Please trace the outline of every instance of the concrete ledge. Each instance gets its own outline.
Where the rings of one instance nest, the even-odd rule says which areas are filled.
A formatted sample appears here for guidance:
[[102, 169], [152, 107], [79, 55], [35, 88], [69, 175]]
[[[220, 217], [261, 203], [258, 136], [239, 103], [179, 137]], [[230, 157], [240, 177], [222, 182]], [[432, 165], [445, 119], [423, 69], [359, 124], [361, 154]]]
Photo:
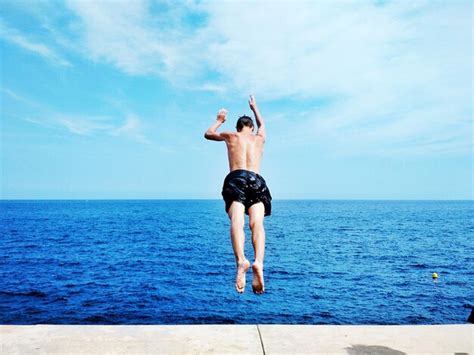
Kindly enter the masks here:
[[29, 354], [33, 353], [48, 354], [136, 354], [151, 353], [155, 354], [238, 353], [244, 354], [311, 353], [370, 354], [472, 354], [474, 350], [474, 325], [378, 326], [284, 325], [115, 325], [110, 326], [82, 325], [36, 325], [30, 326], [12, 325], [0, 325], [1, 354]]
[[266, 354], [302, 352], [307, 353], [372, 354], [438, 354], [473, 353], [474, 331], [474, 325], [435, 325], [391, 326], [361, 326], [277, 325], [259, 325]]

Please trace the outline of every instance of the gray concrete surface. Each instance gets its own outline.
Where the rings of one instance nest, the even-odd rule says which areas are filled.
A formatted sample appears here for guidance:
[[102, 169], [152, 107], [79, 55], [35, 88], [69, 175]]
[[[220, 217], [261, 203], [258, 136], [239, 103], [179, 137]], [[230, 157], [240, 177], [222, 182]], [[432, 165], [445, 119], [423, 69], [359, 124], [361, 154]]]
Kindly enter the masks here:
[[127, 325], [107, 326], [85, 325], [37, 325], [31, 326], [11, 325], [0, 325], [1, 354], [231, 354], [320, 354], [324, 353], [357, 355], [362, 354], [474, 354], [474, 325], [465, 325], [370, 326], [302, 325]]
[[0, 326], [0, 334], [2, 354], [188, 354], [229, 353], [262, 354], [262, 349], [256, 325], [129, 325], [106, 326], [86, 325], [38, 325], [34, 326]]
[[259, 325], [260, 331], [266, 354], [289, 353], [313, 353], [368, 354], [438, 354], [473, 353], [474, 325], [444, 325], [382, 326], [347, 326], [325, 325]]

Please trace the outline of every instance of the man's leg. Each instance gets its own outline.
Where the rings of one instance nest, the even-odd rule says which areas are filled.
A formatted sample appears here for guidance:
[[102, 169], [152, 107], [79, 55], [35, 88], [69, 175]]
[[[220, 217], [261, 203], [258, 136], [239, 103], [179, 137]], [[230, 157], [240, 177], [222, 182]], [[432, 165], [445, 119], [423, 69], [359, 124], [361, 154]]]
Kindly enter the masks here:
[[243, 204], [234, 200], [228, 210], [229, 218], [231, 222], [230, 232], [232, 243], [237, 265], [237, 272], [235, 285], [236, 289], [239, 293], [243, 293], [244, 291], [246, 281], [245, 277], [251, 263], [245, 258], [244, 249], [245, 235], [244, 230], [245, 218], [244, 214], [245, 208]]
[[253, 290], [256, 294], [262, 294], [264, 291], [264, 287], [263, 266], [265, 247], [265, 232], [263, 224], [265, 208], [263, 202], [252, 205], [249, 209], [249, 222], [252, 233], [252, 241], [255, 253], [255, 260], [252, 266], [253, 276], [252, 286]]

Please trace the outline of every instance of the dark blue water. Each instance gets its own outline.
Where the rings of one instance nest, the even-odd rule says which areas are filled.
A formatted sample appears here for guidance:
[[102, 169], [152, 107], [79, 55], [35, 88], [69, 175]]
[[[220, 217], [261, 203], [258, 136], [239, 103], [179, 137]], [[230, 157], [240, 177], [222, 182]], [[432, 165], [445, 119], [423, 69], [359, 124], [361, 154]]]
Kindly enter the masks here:
[[[240, 296], [234, 289], [235, 263], [228, 233], [229, 227], [223, 201], [114, 200], [109, 201], [0, 201], [0, 324], [62, 323], [85, 324], [282, 323], [327, 324], [419, 324], [464, 323], [469, 312], [462, 304], [474, 302], [474, 286], [473, 202], [333, 201], [274, 201], [272, 216], [265, 219], [267, 235], [265, 266], [265, 295], [257, 296], [252, 293], [250, 271], [246, 292]], [[247, 227], [246, 255], [252, 261], [253, 252]], [[432, 271], [440, 274], [437, 283], [431, 279]]]

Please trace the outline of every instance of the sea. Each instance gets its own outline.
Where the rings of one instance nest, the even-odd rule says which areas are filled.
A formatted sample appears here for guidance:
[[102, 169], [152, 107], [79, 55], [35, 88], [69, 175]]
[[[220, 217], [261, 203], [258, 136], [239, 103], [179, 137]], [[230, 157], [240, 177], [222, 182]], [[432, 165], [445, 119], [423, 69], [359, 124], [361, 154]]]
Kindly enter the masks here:
[[[234, 288], [236, 267], [229, 232], [229, 222], [222, 200], [1, 200], [0, 205], [0, 324], [339, 324], [463, 324], [470, 313], [469, 304], [474, 304], [474, 201], [399, 201], [273, 200], [272, 216], [265, 217], [266, 243], [264, 271], [265, 294], [255, 295], [251, 287], [252, 272], [248, 271], [246, 291], [240, 295]], [[245, 254], [251, 262], [254, 257], [247, 218]]]

